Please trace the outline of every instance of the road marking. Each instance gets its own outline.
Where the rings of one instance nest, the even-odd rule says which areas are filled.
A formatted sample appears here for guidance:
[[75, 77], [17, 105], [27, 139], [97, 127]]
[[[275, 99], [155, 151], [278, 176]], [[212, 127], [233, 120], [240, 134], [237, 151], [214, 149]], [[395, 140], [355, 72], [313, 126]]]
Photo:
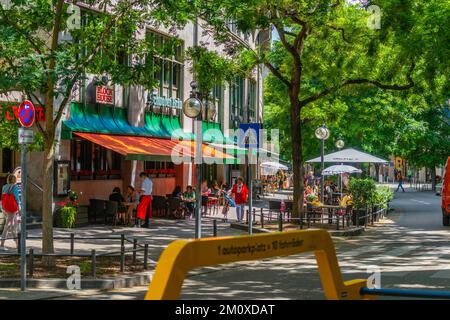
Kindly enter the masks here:
[[354, 250], [337, 254], [340, 256], [349, 257], [353, 257], [369, 252], [375, 251], [379, 251], [386, 246], [382, 245], [377, 245], [375, 246], [366, 246], [355, 249]]
[[421, 247], [422, 246], [404, 246], [388, 251], [378, 260], [383, 262], [390, 259], [403, 255], [409, 252]]
[[450, 269], [445, 269], [447, 270], [441, 270], [437, 272], [430, 276], [432, 278], [450, 279]]
[[420, 203], [426, 205], [430, 205], [432, 204], [424, 201], [413, 199], [409, 199], [412, 201]]

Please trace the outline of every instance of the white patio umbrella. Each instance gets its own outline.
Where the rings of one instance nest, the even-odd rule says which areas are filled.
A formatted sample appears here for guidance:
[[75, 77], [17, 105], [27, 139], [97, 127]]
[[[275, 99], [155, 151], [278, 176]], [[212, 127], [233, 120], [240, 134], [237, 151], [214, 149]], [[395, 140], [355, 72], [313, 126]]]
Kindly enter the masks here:
[[363, 171], [359, 169], [352, 166], [346, 165], [340, 164], [342, 165], [334, 165], [329, 167], [322, 171], [322, 175], [325, 176], [330, 175], [334, 175], [339, 174], [340, 176], [340, 190], [342, 193], [342, 174], [345, 173], [360, 173]]
[[274, 174], [279, 170], [288, 170], [288, 167], [280, 163], [276, 162], [263, 162], [260, 164], [260, 168], [261, 166], [263, 172], [261, 173], [264, 175], [270, 175]]
[[360, 169], [356, 168], [352, 166], [346, 165], [340, 164], [342, 165], [334, 165], [327, 168], [322, 171], [322, 175], [333, 175], [345, 173], [360, 173], [363, 171]]

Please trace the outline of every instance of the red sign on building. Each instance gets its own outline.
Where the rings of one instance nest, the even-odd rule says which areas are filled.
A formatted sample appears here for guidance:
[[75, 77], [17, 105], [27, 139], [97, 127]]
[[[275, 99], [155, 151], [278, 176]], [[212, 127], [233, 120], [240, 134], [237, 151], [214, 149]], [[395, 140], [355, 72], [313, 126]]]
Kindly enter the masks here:
[[[18, 119], [19, 117], [19, 106], [14, 103], [8, 102], [0, 102], [0, 119], [5, 119], [8, 121], [14, 121]], [[44, 122], [45, 120], [45, 113], [43, 107], [35, 107], [35, 110], [36, 120], [40, 122]]]
[[105, 86], [97, 86], [96, 89], [96, 103], [105, 104], [114, 104], [114, 90]]

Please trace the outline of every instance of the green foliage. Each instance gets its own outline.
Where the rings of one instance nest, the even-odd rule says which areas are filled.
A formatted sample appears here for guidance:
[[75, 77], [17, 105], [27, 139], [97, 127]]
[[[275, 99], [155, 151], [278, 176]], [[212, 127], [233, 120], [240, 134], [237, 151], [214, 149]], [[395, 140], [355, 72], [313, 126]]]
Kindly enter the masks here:
[[381, 208], [387, 208], [390, 201], [392, 201], [394, 197], [394, 194], [391, 189], [387, 186], [378, 186], [375, 191], [375, 193], [372, 200], [372, 204], [381, 206]]
[[376, 187], [375, 182], [371, 179], [363, 179], [351, 178], [349, 184], [349, 191], [352, 196], [354, 205], [357, 208], [364, 208], [372, 204], [376, 193]]
[[77, 211], [76, 207], [70, 206], [65, 206], [61, 208], [60, 207], [59, 212], [60, 216], [63, 229], [64, 228], [74, 228]]

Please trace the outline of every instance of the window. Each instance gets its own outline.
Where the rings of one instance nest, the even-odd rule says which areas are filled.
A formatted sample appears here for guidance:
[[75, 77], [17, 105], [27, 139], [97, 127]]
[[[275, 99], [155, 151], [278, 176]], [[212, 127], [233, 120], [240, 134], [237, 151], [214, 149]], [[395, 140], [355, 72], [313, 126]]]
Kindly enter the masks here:
[[9, 173], [13, 172], [13, 153], [11, 149], [5, 148], [1, 150], [2, 156], [2, 168], [1, 172], [4, 173]]
[[215, 85], [211, 93], [212, 95], [212, 101], [214, 104], [215, 108], [214, 113], [211, 113], [211, 111], [205, 108], [203, 110], [203, 119], [204, 119], [209, 122], [220, 123], [221, 123], [223, 107], [223, 95], [224, 91], [222, 85]]
[[229, 99], [230, 103], [230, 128], [238, 128], [240, 122], [243, 121], [244, 94], [245, 87], [245, 83], [243, 78], [238, 76], [230, 85]]
[[248, 118], [249, 122], [253, 122], [257, 121], [256, 117], [257, 97], [257, 84], [254, 80], [250, 80], [249, 85], [249, 94], [248, 113]]
[[153, 79], [159, 83], [159, 87], [157, 90], [157, 95], [162, 97], [182, 99], [182, 92], [183, 52], [183, 44], [181, 44], [175, 39], [153, 32], [148, 32], [147, 35], [149, 41], [153, 44], [156, 54], [151, 58], [154, 69]]
[[73, 179], [88, 180], [93, 179], [97, 180], [108, 179], [120, 179], [121, 173], [122, 156], [110, 150], [86, 140], [71, 140], [71, 170]]

